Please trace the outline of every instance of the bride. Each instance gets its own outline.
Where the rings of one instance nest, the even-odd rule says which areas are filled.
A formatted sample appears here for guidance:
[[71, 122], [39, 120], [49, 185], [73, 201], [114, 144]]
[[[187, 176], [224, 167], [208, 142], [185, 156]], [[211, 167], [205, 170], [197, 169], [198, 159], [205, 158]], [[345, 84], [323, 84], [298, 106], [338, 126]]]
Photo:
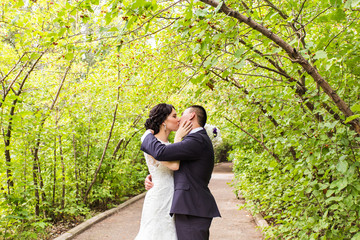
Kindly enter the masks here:
[[[136, 240], [177, 240], [174, 218], [169, 215], [174, 191], [173, 171], [179, 170], [180, 161], [160, 162], [155, 160], [152, 156], [145, 154], [146, 161], [154, 186], [147, 193], [144, 201], [141, 220], [140, 229], [135, 239]], [[155, 106], [150, 112], [149, 117], [146, 121], [145, 126], [146, 129], [152, 129], [156, 138], [164, 144], [170, 144], [168, 139], [169, 135], [172, 131], [177, 131], [176, 133], [174, 142], [178, 142], [191, 131], [191, 123], [186, 123], [179, 127], [179, 118], [173, 106], [169, 104], [162, 103]]]

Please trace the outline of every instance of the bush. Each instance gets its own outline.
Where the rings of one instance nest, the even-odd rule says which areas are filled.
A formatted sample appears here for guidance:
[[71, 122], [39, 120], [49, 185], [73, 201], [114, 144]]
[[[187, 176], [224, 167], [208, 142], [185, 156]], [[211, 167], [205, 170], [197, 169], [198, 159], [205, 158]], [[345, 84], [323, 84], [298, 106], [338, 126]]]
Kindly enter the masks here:
[[[278, 161], [257, 145], [252, 145], [250, 141], [242, 141], [243, 144], [236, 145], [229, 158], [234, 159], [234, 170], [236, 181], [235, 188], [246, 200], [246, 208], [252, 209], [256, 213], [262, 213], [271, 225], [265, 232], [267, 239], [348, 239], [355, 240], [360, 239], [360, 226], [359, 221], [360, 205], [360, 186], [359, 171], [358, 152], [352, 152], [350, 143], [329, 146], [318, 140], [309, 144], [302, 140], [298, 140], [300, 150], [296, 160], [283, 152], [280, 162]], [[332, 139], [344, 141], [346, 134], [339, 129]], [[318, 139], [328, 139], [325, 134], [319, 134]], [[354, 146], [357, 141], [348, 137]]]
[[215, 146], [214, 145], [215, 162], [217, 163], [229, 161], [229, 153], [232, 149], [232, 145], [227, 141], [224, 141], [224, 139], [221, 143]]

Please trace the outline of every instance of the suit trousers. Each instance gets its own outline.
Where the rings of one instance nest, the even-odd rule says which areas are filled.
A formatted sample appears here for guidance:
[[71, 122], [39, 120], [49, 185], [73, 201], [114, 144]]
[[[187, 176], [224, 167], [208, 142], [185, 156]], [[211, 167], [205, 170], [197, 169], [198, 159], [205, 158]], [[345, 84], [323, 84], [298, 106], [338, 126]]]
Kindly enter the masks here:
[[209, 238], [209, 230], [212, 220], [212, 218], [207, 218], [195, 216], [178, 214], [175, 214], [175, 223], [178, 240], [208, 240]]

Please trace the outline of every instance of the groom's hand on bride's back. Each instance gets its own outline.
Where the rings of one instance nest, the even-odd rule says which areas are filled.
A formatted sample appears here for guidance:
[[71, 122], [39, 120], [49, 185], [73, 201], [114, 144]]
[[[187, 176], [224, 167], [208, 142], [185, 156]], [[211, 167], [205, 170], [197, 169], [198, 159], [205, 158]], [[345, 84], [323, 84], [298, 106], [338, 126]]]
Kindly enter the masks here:
[[148, 190], [150, 190], [154, 185], [152, 181], [152, 179], [151, 175], [148, 175], [145, 179], [144, 186], [145, 184], [145, 189]]

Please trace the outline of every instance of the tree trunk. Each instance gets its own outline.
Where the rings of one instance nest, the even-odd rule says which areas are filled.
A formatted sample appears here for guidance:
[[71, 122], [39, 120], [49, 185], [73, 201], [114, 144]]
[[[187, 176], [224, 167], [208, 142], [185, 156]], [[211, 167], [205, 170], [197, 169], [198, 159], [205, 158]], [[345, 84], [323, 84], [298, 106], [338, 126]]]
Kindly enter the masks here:
[[119, 91], [119, 87], [117, 90], [117, 99], [115, 109], [114, 111], [112, 124], [107, 141], [101, 158], [98, 166], [95, 172], [93, 179], [84, 195], [83, 200], [85, 203], [90, 192], [95, 182], [96, 182], [97, 176], [101, 168], [103, 161], [104, 160], [106, 151], [109, 145], [110, 140], [112, 135], [112, 133], [116, 119], [117, 112], [119, 99], [120, 94]]
[[118, 143], [117, 144], [117, 145], [114, 150], [112, 156], [113, 159], [116, 159], [117, 152], [120, 150], [121, 145], [124, 141], [124, 139], [120, 139]]
[[53, 170], [53, 186], [52, 193], [53, 191], [52, 198], [52, 207], [55, 207], [55, 202], [56, 186], [56, 172], [57, 162], [57, 158], [56, 153], [57, 155], [56, 146], [56, 142], [57, 140], [55, 136], [54, 143], [54, 160], [53, 165], [54, 163]]
[[[36, 145], [33, 151], [33, 159], [34, 163], [33, 168], [34, 171], [37, 171], [37, 181], [39, 181], [39, 187], [37, 187], [37, 195], [39, 195], [39, 188], [41, 192], [41, 199], [43, 203], [46, 202], [46, 195], [44, 189], [44, 182], [42, 176], [41, 168], [39, 158], [38, 156], [39, 152], [39, 147], [40, 143], [38, 140]], [[46, 215], [46, 212], [43, 213]]]
[[38, 186], [37, 165], [36, 160], [37, 159], [33, 158], [33, 174], [34, 190], [36, 202], [35, 205], [35, 215], [38, 216], [39, 216], [39, 211], [40, 199]]
[[[42, 201], [45, 202], [46, 200], [46, 195], [44, 189], [44, 184], [41, 172], [41, 168], [40, 163], [38, 156], [39, 149], [41, 138], [41, 133], [44, 126], [45, 122], [47, 118], [47, 115], [44, 115], [42, 118], [40, 123], [38, 136], [36, 140], [36, 146], [33, 152], [34, 156], [34, 161], [36, 161], [39, 175], [40, 183], [40, 188], [42, 192]], [[50, 110], [51, 111], [52, 111], [54, 107], [59, 96], [60, 92], [62, 88], [67, 75], [71, 67], [73, 60], [72, 60], [67, 68], [67, 69], [61, 81], [60, 85], [58, 89], [55, 97], [51, 105]]]
[[11, 168], [11, 157], [10, 150], [11, 136], [12, 130], [13, 118], [15, 110], [16, 102], [17, 104], [17, 99], [13, 101], [13, 104], [10, 110], [10, 117], [8, 125], [7, 132], [4, 139], [5, 141], [5, 155], [6, 163], [7, 183], [7, 187], [8, 193], [10, 196], [11, 192], [11, 188], [13, 187], [12, 173]]
[[61, 205], [61, 209], [64, 209], [65, 205], [65, 167], [63, 153], [62, 149], [61, 136], [57, 137], [59, 138], [59, 144], [60, 156], [62, 172], [62, 192]]
[[[88, 133], [87, 145], [86, 162], [86, 168], [85, 170], [86, 172], [89, 171], [89, 158], [90, 150], [90, 146], [91, 134], [90, 136], [91, 128], [91, 118], [89, 118]], [[85, 182], [85, 188], [82, 188], [82, 198], [85, 194], [84, 190], [88, 184], [88, 174], [84, 174]]]
[[75, 169], [74, 170], [76, 186], [76, 199], [80, 198], [79, 197], [79, 186], [78, 181], [79, 183], [78, 172], [77, 158], [76, 145], [76, 141], [74, 133], [73, 135], [73, 147], [74, 161], [74, 165]]
[[[7, 168], [6, 173], [7, 171], [7, 182], [8, 194], [10, 194], [12, 190], [10, 190], [13, 186], [12, 173], [10, 168], [11, 162], [10, 148], [11, 138], [13, 119], [13, 118], [15, 111], [15, 107], [18, 101], [15, 99], [10, 110], [10, 117], [7, 131], [6, 136], [4, 139], [5, 141], [5, 156]], [[18, 92], [14, 94], [18, 97], [21, 93], [23, 87], [30, 74], [34, 69], [37, 64], [45, 52], [44, 51], [34, 63], [20, 84], [20, 86]], [[4, 93], [2, 102], [0, 102], [0, 106], [1, 108], [2, 104], [5, 100], [8, 93], [10, 92], [12, 85], [19, 77], [22, 72], [25, 68], [27, 64], [25, 64], [21, 70], [12, 82], [8, 88], [8, 90]], [[25, 54], [20, 58], [19, 62], [21, 59]], [[6, 75], [5, 77], [2, 79], [5, 79]]]
[[[27, 143], [26, 146], [24, 153], [24, 181], [23, 186], [24, 184], [23, 188], [24, 186], [24, 192], [26, 192], [27, 188], [27, 160], [28, 156], [27, 155], [28, 151], [28, 147], [29, 147]], [[24, 136], [23, 139], [26, 139]]]

